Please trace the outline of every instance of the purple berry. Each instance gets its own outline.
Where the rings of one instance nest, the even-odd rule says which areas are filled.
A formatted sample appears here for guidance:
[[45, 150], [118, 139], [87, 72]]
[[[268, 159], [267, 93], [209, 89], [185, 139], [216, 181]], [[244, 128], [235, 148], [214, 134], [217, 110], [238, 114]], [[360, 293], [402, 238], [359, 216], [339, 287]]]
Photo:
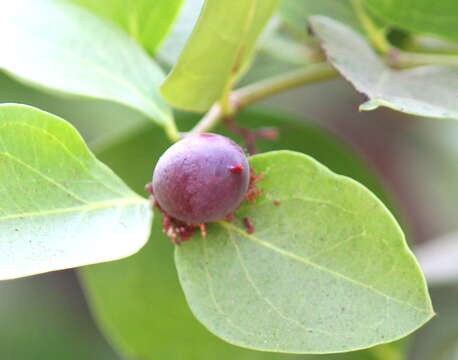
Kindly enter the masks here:
[[152, 185], [155, 199], [162, 210], [168, 215], [178, 220], [191, 224], [200, 224], [220, 219], [233, 212], [244, 198], [249, 186], [250, 176], [250, 169], [244, 152], [238, 145], [228, 138], [220, 135], [204, 133], [205, 134], [190, 135], [171, 146], [160, 158], [154, 170]]

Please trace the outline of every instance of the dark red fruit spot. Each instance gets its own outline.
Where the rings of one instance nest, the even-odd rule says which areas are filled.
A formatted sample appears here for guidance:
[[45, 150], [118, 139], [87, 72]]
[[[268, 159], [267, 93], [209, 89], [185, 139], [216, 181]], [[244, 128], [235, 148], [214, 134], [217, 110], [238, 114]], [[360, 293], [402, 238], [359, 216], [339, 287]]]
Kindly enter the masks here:
[[239, 163], [239, 164], [234, 165], [229, 168], [229, 170], [233, 173], [241, 173], [243, 170], [244, 169], [242, 164]]
[[225, 216], [224, 219], [225, 220], [231, 222], [235, 219], [235, 215], [233, 214], [229, 214]]
[[258, 187], [257, 189], [256, 182], [262, 180], [262, 179], [264, 175], [262, 172], [258, 174], [255, 174], [252, 168], [250, 166], [250, 178], [248, 190], [245, 197], [247, 201], [249, 201], [255, 203], [257, 198], [262, 192]]
[[254, 232], [255, 230], [254, 226], [250, 217], [244, 217], [243, 220], [244, 225], [246, 230], [246, 232], [250, 234]]
[[194, 235], [194, 226], [190, 225], [178, 220], [171, 217], [166, 214], [165, 213], [162, 220], [163, 226], [163, 230], [173, 243], [180, 245], [184, 241], [188, 240], [192, 236]]

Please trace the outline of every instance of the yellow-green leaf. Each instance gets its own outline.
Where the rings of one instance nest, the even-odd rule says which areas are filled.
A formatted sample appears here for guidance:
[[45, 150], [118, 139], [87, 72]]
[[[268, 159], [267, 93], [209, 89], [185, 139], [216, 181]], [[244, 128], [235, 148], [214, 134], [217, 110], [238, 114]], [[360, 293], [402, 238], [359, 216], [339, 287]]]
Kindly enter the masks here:
[[98, 15], [108, 19], [115, 23], [125, 30], [145, 48], [149, 53], [153, 53], [167, 34], [177, 14], [181, 7], [183, 0], [128, 0], [70, 0], [86, 7]]
[[93, 156], [75, 129], [63, 120], [48, 113], [23, 105], [6, 104], [0, 106], [0, 225], [0, 279], [9, 279], [122, 258], [133, 254], [145, 244], [149, 234], [152, 215], [149, 202], [133, 192], [108, 168]]
[[161, 92], [169, 102], [176, 107], [192, 111], [203, 112], [222, 96], [225, 87], [230, 85], [252, 55], [256, 40], [276, 7], [278, 0], [206, 0], [199, 19], [176, 64], [162, 86]]

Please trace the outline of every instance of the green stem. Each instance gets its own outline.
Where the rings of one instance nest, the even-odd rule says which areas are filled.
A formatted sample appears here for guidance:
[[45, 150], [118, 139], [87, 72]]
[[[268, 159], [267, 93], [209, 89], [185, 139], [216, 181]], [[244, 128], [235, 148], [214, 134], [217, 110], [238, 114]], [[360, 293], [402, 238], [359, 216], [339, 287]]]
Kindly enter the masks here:
[[380, 52], [384, 54], [388, 53], [391, 48], [391, 46], [387, 40], [385, 34], [385, 30], [380, 28], [376, 26], [372, 19], [368, 16], [364, 7], [360, 0], [351, 0], [352, 5], [359, 20], [361, 24], [366, 32], [369, 39], [375, 48]]
[[305, 64], [314, 63], [325, 61], [325, 56], [317, 39], [313, 38], [308, 40], [304, 43], [299, 43], [288, 38], [277, 35], [275, 36], [269, 37], [269, 41], [263, 44], [261, 51], [266, 53], [273, 58], [285, 62], [304, 66]]
[[168, 138], [173, 142], [175, 142], [181, 139], [181, 137], [179, 133], [176, 125], [175, 122], [171, 122], [173, 123], [169, 123], [164, 126], [164, 129]]
[[196, 125], [190, 132], [191, 133], [196, 134], [210, 131], [217, 126], [223, 117], [223, 112], [221, 111], [221, 107], [219, 103], [215, 104], [207, 113]]
[[392, 49], [387, 55], [387, 62], [392, 66], [398, 68], [406, 68], [424, 65], [438, 65], [451, 66], [458, 67], [458, 56], [456, 55], [418, 53], [410, 52], [406, 52], [396, 49]]
[[[231, 92], [228, 97], [230, 105], [230, 115], [247, 105], [280, 92], [309, 83], [316, 82], [335, 77], [339, 74], [331, 66], [326, 63], [317, 63], [309, 65], [303, 69], [297, 70], [273, 77], [236, 90]], [[229, 114], [222, 110], [220, 102], [213, 106], [210, 110], [191, 131], [191, 133], [198, 133], [210, 131], [220, 122], [223, 117]]]
[[222, 114], [226, 116], [230, 116], [233, 111], [233, 107], [230, 99], [231, 95], [231, 91], [234, 85], [235, 79], [235, 74], [232, 74], [228, 80], [224, 89], [223, 88], [223, 93], [220, 100], [219, 101], [220, 107]]
[[413, 34], [409, 43], [409, 50], [415, 52], [426, 53], [430, 53], [453, 54], [458, 55], [458, 43], [454, 42], [443, 39], [430, 36], [423, 35], [417, 34]]
[[242, 107], [277, 93], [309, 83], [317, 82], [323, 80], [336, 77], [339, 73], [326, 63], [317, 63], [315, 64], [311, 64], [304, 68], [279, 75], [239, 89], [233, 92], [233, 95], [239, 107]]

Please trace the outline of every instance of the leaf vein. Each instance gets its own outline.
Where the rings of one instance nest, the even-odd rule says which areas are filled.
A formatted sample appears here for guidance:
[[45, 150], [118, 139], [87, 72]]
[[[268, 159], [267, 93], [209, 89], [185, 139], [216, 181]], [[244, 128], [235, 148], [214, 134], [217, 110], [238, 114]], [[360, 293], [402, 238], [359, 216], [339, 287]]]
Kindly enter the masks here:
[[229, 237], [235, 249], [241, 266], [244, 272], [246, 278], [248, 282], [252, 287], [260, 298], [266, 302], [278, 316], [284, 320], [294, 323], [305, 331], [307, 332], [311, 332], [315, 331], [329, 336], [335, 336], [336, 334], [329, 332], [313, 328], [307, 328], [297, 320], [289, 317], [285, 315], [280, 311], [276, 305], [274, 305], [270, 299], [263, 295], [261, 291], [250, 274], [246, 266], [245, 261], [242, 256], [240, 249], [237, 243], [233, 237], [233, 233], [227, 229]]
[[250, 240], [256, 243], [282, 255], [289, 258], [303, 263], [324, 272], [367, 289], [390, 300], [412, 308], [419, 312], [430, 313], [427, 309], [423, 309], [399, 299], [386, 294], [379, 290], [369, 285], [354, 279], [350, 278], [345, 275], [330, 269], [311, 261], [272, 244], [266, 241], [262, 240], [251, 234], [246, 233], [244, 230], [232, 224], [225, 221], [218, 221], [219, 225], [226, 229], [235, 231]]
[[97, 182], [112, 192], [117, 195], [123, 196], [126, 195], [117, 190], [112, 188], [93, 175], [89, 170], [87, 166], [83, 161], [73, 154], [67, 146], [57, 137], [53, 134], [43, 129], [24, 123], [9, 122], [5, 122], [0, 126], [0, 130], [9, 126], [22, 126], [27, 127], [34, 131], [42, 133], [54, 140], [62, 149], [84, 169], [87, 174]]
[[212, 277], [208, 268], [208, 251], [206, 243], [206, 239], [205, 237], [203, 242], [202, 240], [202, 246], [204, 254], [204, 264], [209, 292], [216, 309], [223, 317], [228, 324], [237, 330], [245, 334], [254, 335], [254, 334], [244, 329], [233, 323], [233, 322], [229, 315], [226, 313], [224, 311], [218, 303], [215, 295], [213, 285], [213, 281]]
[[52, 209], [39, 211], [30, 212], [26, 212], [8, 215], [0, 217], [0, 221], [2, 221], [27, 217], [42, 216], [47, 215], [68, 213], [70, 212], [89, 211], [93, 211], [101, 209], [111, 207], [122, 206], [139, 205], [137, 204], [147, 203], [147, 200], [140, 197], [132, 197], [128, 198], [123, 198], [115, 199], [107, 201], [103, 201], [91, 203], [86, 203], [85, 205], [72, 207]]
[[0, 152], [0, 156], [3, 156], [9, 158], [9, 159], [14, 161], [20, 165], [26, 168], [32, 172], [36, 174], [63, 191], [64, 192], [68, 194], [76, 200], [84, 204], [88, 204], [88, 202], [80, 197], [76, 194], [69, 190], [64, 186], [60, 183], [49, 177], [37, 169], [27, 164], [17, 157], [7, 152]]

